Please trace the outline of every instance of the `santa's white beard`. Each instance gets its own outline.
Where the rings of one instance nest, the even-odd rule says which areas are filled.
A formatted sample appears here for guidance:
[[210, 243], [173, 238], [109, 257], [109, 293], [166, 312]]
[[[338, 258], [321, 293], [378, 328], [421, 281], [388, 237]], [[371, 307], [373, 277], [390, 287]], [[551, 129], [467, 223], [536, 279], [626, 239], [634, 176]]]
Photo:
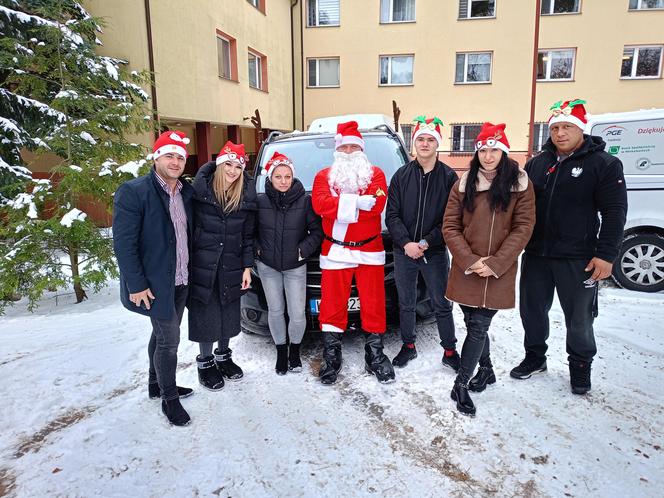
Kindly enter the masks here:
[[329, 171], [328, 180], [330, 187], [340, 194], [344, 193], [355, 194], [361, 193], [368, 187], [371, 182], [373, 174], [372, 166], [366, 155], [363, 151], [356, 151], [349, 154], [341, 152], [334, 152], [334, 161]]

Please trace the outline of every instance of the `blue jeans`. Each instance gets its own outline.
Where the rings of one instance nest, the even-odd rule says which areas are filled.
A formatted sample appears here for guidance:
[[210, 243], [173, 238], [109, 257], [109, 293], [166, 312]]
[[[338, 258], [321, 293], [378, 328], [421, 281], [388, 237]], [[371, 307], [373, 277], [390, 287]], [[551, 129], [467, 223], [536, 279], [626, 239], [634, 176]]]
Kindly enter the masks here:
[[415, 260], [396, 248], [394, 252], [395, 280], [399, 298], [400, 326], [401, 338], [404, 343], [414, 343], [416, 338], [416, 327], [417, 281], [419, 273], [424, 279], [428, 293], [435, 313], [441, 345], [446, 349], [455, 349], [456, 340], [452, 309], [452, 304], [445, 298], [449, 269], [449, 259], [446, 251], [441, 252], [426, 256], [427, 262], [422, 258]]
[[175, 286], [175, 291], [172, 315], [170, 319], [160, 319], [150, 318], [153, 328], [148, 347], [149, 364], [149, 383], [159, 383], [162, 399], [168, 401], [179, 397], [176, 384], [177, 352], [180, 339], [180, 325], [188, 295], [188, 287], [184, 285]]
[[[278, 271], [258, 260], [258, 269], [268, 306], [268, 323], [271, 334], [276, 345], [286, 344], [288, 338], [292, 344], [299, 344], [302, 340], [306, 326], [305, 310], [306, 300], [306, 264], [290, 270]], [[286, 302], [289, 320], [287, 331], [285, 319]]]

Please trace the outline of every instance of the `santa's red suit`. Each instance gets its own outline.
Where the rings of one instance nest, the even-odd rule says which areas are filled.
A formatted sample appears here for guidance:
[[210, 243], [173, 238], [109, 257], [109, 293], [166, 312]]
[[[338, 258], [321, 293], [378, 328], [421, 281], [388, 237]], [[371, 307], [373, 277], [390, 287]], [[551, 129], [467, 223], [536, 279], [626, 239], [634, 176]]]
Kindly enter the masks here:
[[[384, 275], [385, 252], [381, 235], [381, 215], [387, 201], [387, 185], [384, 173], [377, 166], [372, 166], [372, 178], [367, 188], [354, 194], [336, 192], [329, 184], [330, 167], [322, 170], [315, 177], [312, 194], [313, 209], [321, 216], [325, 237], [322, 244], [320, 263], [322, 274], [321, 290], [322, 294], [319, 319], [322, 332], [344, 332], [347, 325], [347, 305], [354, 275], [360, 300], [360, 312], [363, 330], [370, 333], [384, 333], [386, 329]], [[357, 201], [361, 195], [373, 195], [377, 201], [370, 211], [357, 209]], [[335, 243], [329, 239], [340, 242], [362, 244], [357, 246]]]

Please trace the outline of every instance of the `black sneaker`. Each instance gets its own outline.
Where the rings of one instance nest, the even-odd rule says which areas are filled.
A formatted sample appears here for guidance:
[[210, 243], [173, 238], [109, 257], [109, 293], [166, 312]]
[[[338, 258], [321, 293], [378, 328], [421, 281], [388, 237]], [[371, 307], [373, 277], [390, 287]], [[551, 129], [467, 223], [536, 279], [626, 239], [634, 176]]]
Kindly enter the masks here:
[[585, 394], [591, 390], [591, 362], [573, 360], [569, 360], [570, 381], [572, 393], [581, 395]]
[[510, 371], [510, 377], [517, 379], [528, 379], [534, 374], [541, 373], [547, 371], [546, 358], [540, 358], [527, 354], [526, 356], [519, 365]]
[[[158, 383], [148, 384], [149, 399], [157, 399], [161, 397], [160, 389]], [[177, 389], [180, 399], [188, 397], [193, 394], [193, 389], [185, 387], [177, 386]]]
[[396, 367], [401, 368], [405, 367], [409, 362], [417, 357], [417, 352], [414, 344], [403, 344], [399, 353], [395, 357], [392, 361], [392, 365]]
[[451, 368], [458, 373], [460, 366], [460, 357], [458, 353], [455, 349], [453, 350], [448, 350], [446, 349], [442, 359], [442, 365]]
[[190, 417], [186, 411], [182, 406], [178, 398], [167, 401], [162, 401], [162, 411], [167, 418], [170, 424], [176, 426], [188, 426], [191, 420]]

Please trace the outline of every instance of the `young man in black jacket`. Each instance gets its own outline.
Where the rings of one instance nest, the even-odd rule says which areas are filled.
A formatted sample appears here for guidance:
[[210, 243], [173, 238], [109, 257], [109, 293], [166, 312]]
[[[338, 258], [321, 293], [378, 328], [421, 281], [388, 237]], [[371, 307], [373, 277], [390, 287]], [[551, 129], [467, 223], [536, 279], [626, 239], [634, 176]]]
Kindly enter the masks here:
[[415, 345], [416, 329], [417, 280], [419, 274], [423, 276], [435, 313], [441, 345], [444, 349], [442, 364], [458, 371], [460, 360], [455, 347], [456, 341], [452, 310], [452, 305], [445, 297], [449, 268], [449, 261], [441, 230], [443, 217], [449, 194], [458, 177], [452, 169], [437, 159], [437, 149], [442, 139], [440, 129], [442, 122], [437, 118], [429, 119], [417, 117], [418, 124], [413, 133], [413, 142], [417, 158], [400, 168], [393, 176], [390, 183], [386, 213], [386, 225], [393, 239], [394, 253], [395, 279], [399, 298], [400, 318], [400, 329], [403, 346], [392, 362], [395, 367], [405, 367], [409, 361], [417, 357]]
[[525, 333], [524, 343], [526, 355], [523, 361], [509, 373], [513, 378], [524, 379], [547, 369], [546, 356], [549, 327], [548, 314], [556, 289], [565, 318], [567, 333], [566, 349], [568, 354], [571, 387], [574, 394], [584, 394], [591, 389], [591, 363], [596, 352], [593, 323], [597, 313], [598, 281], [609, 277], [622, 240], [627, 208], [627, 197], [622, 165], [618, 159], [604, 151], [605, 143], [601, 138], [584, 134], [586, 111], [582, 99], [555, 103], [549, 123], [551, 137], [544, 146], [542, 153], [528, 161], [525, 168], [534, 185], [536, 196], [536, 222], [533, 234], [522, 259], [520, 286], [520, 311]]

